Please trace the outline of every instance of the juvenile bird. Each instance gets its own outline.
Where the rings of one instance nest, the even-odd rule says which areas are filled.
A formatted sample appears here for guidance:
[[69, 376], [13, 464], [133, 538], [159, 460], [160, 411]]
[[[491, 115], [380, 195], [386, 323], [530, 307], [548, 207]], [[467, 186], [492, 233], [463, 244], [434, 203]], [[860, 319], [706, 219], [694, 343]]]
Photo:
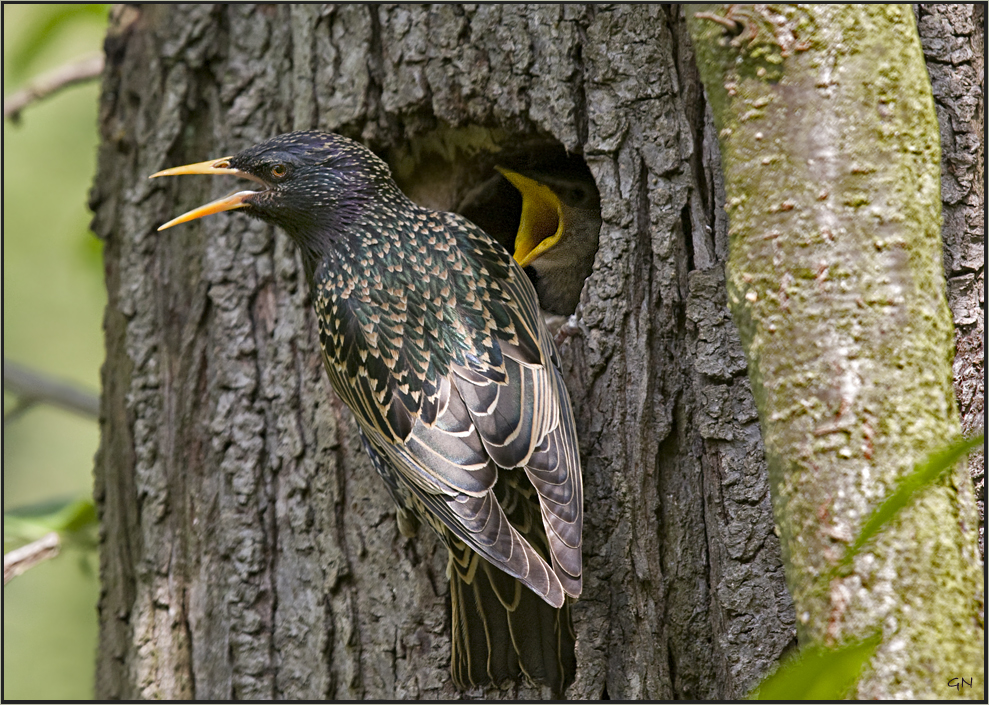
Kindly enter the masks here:
[[525, 676], [552, 687], [558, 698], [574, 678], [575, 661], [570, 602], [581, 593], [582, 484], [573, 416], [554, 344], [540, 316], [535, 292], [523, 270], [502, 247], [462, 216], [419, 208], [398, 189], [385, 163], [362, 145], [336, 134], [307, 131], [278, 136], [230, 157], [164, 170], [153, 175], [230, 174], [254, 181], [253, 187], [209, 203], [166, 223], [159, 230], [206, 215], [236, 209], [282, 228], [300, 249], [317, 319], [324, 364], [332, 386], [357, 419], [365, 450], [398, 507], [399, 528], [408, 535], [421, 520], [433, 527], [448, 549], [453, 631], [451, 669], [456, 686], [501, 685]]
[[581, 176], [535, 174], [531, 177], [500, 167], [495, 167], [522, 195], [522, 209], [515, 245], [514, 257], [522, 267], [531, 267], [535, 274], [535, 285], [541, 306], [550, 313], [567, 316], [575, 311], [585, 281], [590, 274], [599, 241], [601, 221], [599, 196], [592, 179]]

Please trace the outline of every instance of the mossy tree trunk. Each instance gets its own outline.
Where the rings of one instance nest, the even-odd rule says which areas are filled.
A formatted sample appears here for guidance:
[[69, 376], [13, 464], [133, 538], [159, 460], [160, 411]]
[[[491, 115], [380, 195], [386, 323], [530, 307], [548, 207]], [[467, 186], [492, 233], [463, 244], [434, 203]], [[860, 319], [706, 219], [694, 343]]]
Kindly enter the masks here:
[[[108, 294], [101, 444], [96, 463], [96, 495], [103, 527], [97, 698], [454, 698], [449, 678], [449, 604], [444, 551], [426, 530], [414, 542], [400, 537], [390, 502], [360, 447], [353, 420], [330, 390], [319, 359], [313, 316], [297, 254], [283, 234], [233, 213], [156, 234], [158, 224], [233, 187], [211, 179], [146, 180], [163, 167], [224, 156], [282, 131], [310, 128], [334, 130], [363, 141], [389, 161], [410, 196], [449, 209], [505, 155], [554, 148], [584, 157], [602, 195], [601, 245], [572, 332], [560, 348], [578, 422], [585, 481], [585, 589], [575, 608], [579, 676], [567, 696], [591, 698], [728, 698], [742, 695], [793, 642], [795, 624], [773, 523], [763, 446], [741, 346], [727, 309], [724, 269], [728, 248], [718, 154], [681, 8], [653, 6], [119, 6], [109, 36], [99, 125], [103, 136], [93, 194], [94, 230], [104, 238]], [[521, 687], [470, 696], [539, 697], [540, 690]]]
[[747, 356], [762, 428], [786, 570], [802, 640], [832, 643], [883, 631], [883, 643], [858, 687], [858, 697], [939, 699], [963, 693], [947, 684], [964, 672], [984, 694], [984, 586], [978, 552], [978, 521], [970, 476], [960, 467], [908, 508], [847, 573], [831, 579], [831, 571], [867, 517], [912, 466], [961, 430], [952, 382], [953, 332], [942, 263], [939, 135], [931, 88], [910, 6], [866, 6], [708, 6], [692, 8], [688, 21], [719, 134], [730, 227], [727, 278], [730, 303]]

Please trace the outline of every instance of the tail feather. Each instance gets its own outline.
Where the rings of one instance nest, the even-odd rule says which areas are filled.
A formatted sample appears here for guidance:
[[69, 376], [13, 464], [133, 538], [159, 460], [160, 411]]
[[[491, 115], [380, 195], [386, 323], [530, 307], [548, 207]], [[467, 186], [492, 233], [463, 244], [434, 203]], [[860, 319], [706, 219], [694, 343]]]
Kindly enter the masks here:
[[451, 549], [449, 566], [453, 624], [452, 673], [455, 684], [460, 688], [484, 685], [502, 686], [518, 679], [524, 673], [532, 682], [549, 685], [558, 698], [574, 680], [576, 666], [574, 649], [575, 643], [569, 600], [559, 609], [553, 607], [533, 592], [471, 551], [466, 549], [458, 558]]

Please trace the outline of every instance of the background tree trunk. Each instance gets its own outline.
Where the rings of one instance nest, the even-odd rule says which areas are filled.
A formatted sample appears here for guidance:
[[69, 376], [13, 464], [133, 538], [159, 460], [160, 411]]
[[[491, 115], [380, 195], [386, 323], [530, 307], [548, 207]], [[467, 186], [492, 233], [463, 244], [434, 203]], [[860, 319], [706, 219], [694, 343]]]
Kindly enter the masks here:
[[859, 697], [936, 699], [961, 694], [946, 685], [961, 672], [973, 674], [976, 698], [984, 689], [983, 579], [978, 557], [978, 523], [970, 477], [961, 466], [927, 491], [840, 577], [832, 573], [869, 514], [914, 465], [961, 431], [952, 380], [953, 333], [941, 258], [939, 138], [931, 90], [911, 9], [907, 6], [710, 6], [688, 20], [719, 133], [731, 223], [727, 276], [730, 302], [746, 351], [765, 440], [777, 523], [781, 531], [788, 586], [796, 604], [801, 641], [831, 644], [882, 632], [883, 641], [857, 691]]
[[[491, 150], [564, 148], [585, 158], [602, 195], [601, 245], [572, 332], [560, 348], [579, 426], [585, 486], [585, 588], [576, 606], [578, 677], [568, 696], [595, 698], [728, 698], [741, 696], [794, 640], [794, 618], [773, 526], [762, 444], [740, 344], [728, 312], [723, 270], [728, 247], [717, 151], [680, 8], [653, 6], [149, 6], [119, 9], [108, 39], [100, 124], [103, 140], [92, 198], [95, 231], [104, 238], [108, 293], [101, 446], [96, 463], [96, 493], [103, 529], [97, 697], [449, 698], [449, 610], [444, 551], [426, 530], [414, 542], [399, 536], [390, 501], [361, 449], [353, 422], [324, 379], [301, 265], [287, 236], [233, 213], [157, 234], [157, 225], [231, 187], [214, 179], [146, 180], [160, 168], [231, 154], [281, 131], [317, 127], [359, 138], [391, 162], [403, 186], [419, 201], [451, 209], [500, 157]], [[982, 147], [960, 139], [964, 183], [955, 269], [974, 293], [983, 275], [974, 206], [981, 197]], [[960, 116], [954, 135], [975, 135], [982, 103]], [[965, 47], [982, 40], [982, 23], [952, 36]], [[523, 687], [487, 695], [538, 697], [539, 690]], [[946, 77], [975, 58], [945, 64]]]

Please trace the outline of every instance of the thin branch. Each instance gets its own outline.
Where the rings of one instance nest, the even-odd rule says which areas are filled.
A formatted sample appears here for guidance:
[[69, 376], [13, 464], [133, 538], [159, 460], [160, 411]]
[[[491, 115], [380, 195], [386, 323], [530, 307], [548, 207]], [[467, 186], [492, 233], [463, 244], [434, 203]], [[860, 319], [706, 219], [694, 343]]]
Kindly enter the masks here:
[[8, 583], [11, 579], [25, 572], [36, 565], [59, 554], [60, 546], [60, 540], [58, 532], [50, 532], [41, 538], [17, 549], [10, 551], [4, 555], [4, 586]]
[[[4, 390], [11, 392], [20, 397], [20, 402], [12, 413], [16, 413], [26, 403], [43, 402], [58, 406], [86, 417], [99, 418], [99, 396], [91, 392], [82, 390], [63, 382], [51, 378], [17, 363], [5, 359], [3, 365], [3, 378]], [[9, 421], [9, 415], [4, 420]]]
[[70, 62], [38, 77], [26, 86], [4, 99], [4, 119], [10, 118], [15, 121], [19, 119], [21, 111], [30, 104], [41, 100], [68, 86], [98, 78], [102, 73], [104, 66], [104, 55], [100, 53]]

